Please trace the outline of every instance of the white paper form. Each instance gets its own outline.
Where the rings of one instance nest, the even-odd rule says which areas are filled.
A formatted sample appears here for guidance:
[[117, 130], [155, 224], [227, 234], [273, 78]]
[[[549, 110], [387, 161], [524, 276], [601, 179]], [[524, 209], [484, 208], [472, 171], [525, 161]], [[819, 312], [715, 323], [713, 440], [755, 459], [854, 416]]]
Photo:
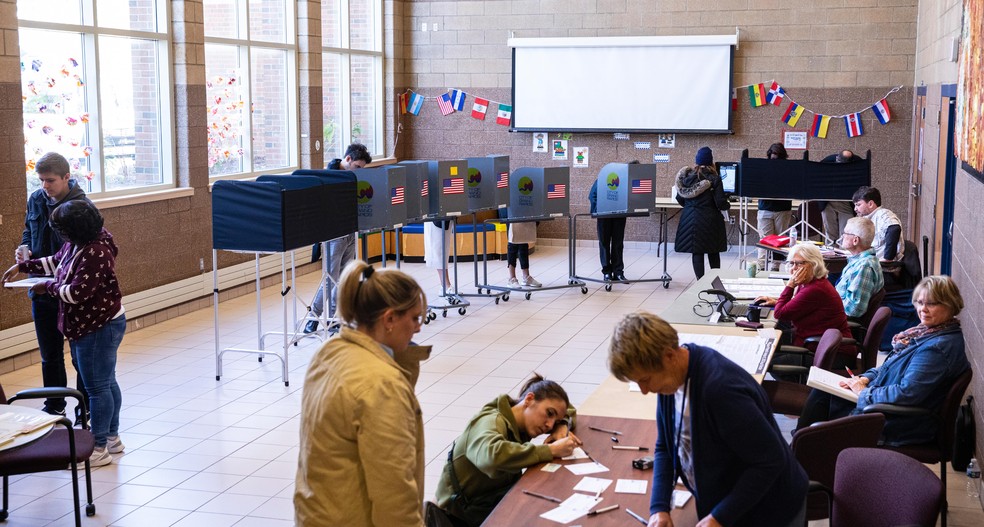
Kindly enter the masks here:
[[545, 519], [563, 524], [569, 523], [587, 514], [593, 508], [600, 503], [603, 499], [584, 494], [574, 493], [555, 508], [540, 515], [540, 517]]
[[593, 461], [589, 463], [582, 463], [567, 465], [564, 467], [576, 475], [585, 475], [603, 472], [610, 470], [602, 464]]
[[611, 479], [598, 478], [587, 476], [582, 479], [578, 484], [574, 486], [573, 490], [597, 495], [603, 492], [611, 485], [612, 481]]
[[693, 343], [714, 349], [752, 375], [765, 373], [767, 365], [765, 361], [771, 348], [774, 332], [772, 337], [763, 337], [758, 332], [745, 336], [680, 333], [678, 341]]
[[648, 484], [648, 480], [617, 479], [615, 493], [642, 494], [646, 494]]
[[672, 491], [671, 506], [674, 508], [681, 508], [685, 506], [688, 500], [692, 497], [692, 493], [686, 490], [680, 490], [676, 489]]
[[563, 457], [562, 456], [562, 460], [572, 460], [585, 459], [589, 459], [589, 457], [585, 451], [580, 447], [575, 447], [571, 455]]

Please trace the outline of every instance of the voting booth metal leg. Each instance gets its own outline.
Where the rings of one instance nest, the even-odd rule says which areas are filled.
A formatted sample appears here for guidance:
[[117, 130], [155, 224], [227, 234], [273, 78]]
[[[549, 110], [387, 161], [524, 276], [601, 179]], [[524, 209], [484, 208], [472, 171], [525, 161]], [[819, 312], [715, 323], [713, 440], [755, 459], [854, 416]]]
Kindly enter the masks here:
[[[461, 293], [458, 288], [458, 295], [462, 297], [476, 297], [493, 298], [498, 305], [500, 298], [506, 293], [502, 292], [493, 292], [491, 289], [483, 294], [483, 287], [479, 279], [478, 228], [477, 217], [473, 214], [472, 230], [473, 238], [473, 259], [474, 283], [477, 288], [477, 293]], [[482, 223], [483, 227], [482, 232], [482, 254], [481, 258], [485, 275], [487, 277], [487, 263], [488, 259], [487, 244], [487, 232], [484, 227], [489, 222], [487, 221]]]
[[[660, 278], [650, 279], [638, 279], [613, 281], [577, 275], [576, 270], [576, 242], [577, 218], [582, 217], [592, 217], [591, 213], [580, 213], [571, 217], [570, 225], [569, 248], [569, 261], [570, 277], [572, 281], [590, 282], [604, 284], [605, 291], [611, 291], [614, 283], [625, 284], [655, 282], [662, 283], [664, 288], [668, 288], [669, 284], [672, 279], [667, 271], [667, 256], [665, 250], [666, 239], [661, 236], [657, 240], [656, 244], [657, 250], [657, 257], [659, 257], [659, 248], [661, 241], [664, 245], [663, 266], [663, 273]], [[663, 219], [666, 214], [665, 209], [654, 213], [660, 216], [659, 224], [660, 222], [662, 232]], [[614, 218], [636, 216], [627, 214], [625, 215], [616, 215], [604, 216]]]

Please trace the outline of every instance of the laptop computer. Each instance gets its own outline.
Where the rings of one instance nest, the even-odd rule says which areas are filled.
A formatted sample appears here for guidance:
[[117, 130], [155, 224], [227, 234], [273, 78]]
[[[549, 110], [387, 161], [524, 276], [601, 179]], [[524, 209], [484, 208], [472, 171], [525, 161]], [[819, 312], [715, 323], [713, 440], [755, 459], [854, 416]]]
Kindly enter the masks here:
[[712, 289], [720, 291], [725, 294], [718, 293], [719, 305], [719, 310], [723, 313], [733, 318], [747, 316], [750, 305], [738, 302], [735, 299], [727, 290], [719, 277], [716, 277], [712, 282]]

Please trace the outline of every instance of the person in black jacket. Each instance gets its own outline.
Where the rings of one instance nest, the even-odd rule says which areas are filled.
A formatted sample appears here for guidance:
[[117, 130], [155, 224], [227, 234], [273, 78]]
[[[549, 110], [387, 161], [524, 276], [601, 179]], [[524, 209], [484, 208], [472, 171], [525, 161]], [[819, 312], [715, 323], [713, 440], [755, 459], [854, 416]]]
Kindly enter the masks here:
[[[63, 239], [49, 225], [49, 214], [61, 204], [73, 200], [88, 200], [83, 190], [71, 176], [69, 163], [66, 158], [56, 152], [49, 152], [40, 158], [35, 167], [42, 188], [32, 192], [27, 201], [27, 211], [21, 244], [28, 247], [28, 255], [15, 254], [15, 261], [19, 263], [33, 258], [37, 259], [54, 255], [63, 246]], [[67, 376], [64, 359], [64, 337], [57, 327], [59, 302], [57, 298], [47, 295], [39, 295], [29, 292], [32, 302], [32, 312], [42, 363], [42, 379], [44, 387], [67, 387]], [[66, 401], [62, 398], [45, 400], [44, 411], [51, 414], [65, 415]], [[88, 405], [88, 399], [81, 375], [77, 375], [76, 387], [83, 395]]]
[[727, 250], [727, 234], [723, 216], [721, 212], [729, 209], [730, 205], [723, 191], [721, 179], [715, 168], [711, 149], [705, 146], [698, 150], [695, 160], [695, 165], [681, 168], [676, 177], [675, 184], [677, 192], [676, 199], [683, 207], [674, 244], [675, 252], [692, 253], [693, 269], [698, 280], [705, 274], [704, 259], [705, 253], [712, 269], [720, 268], [720, 253]]

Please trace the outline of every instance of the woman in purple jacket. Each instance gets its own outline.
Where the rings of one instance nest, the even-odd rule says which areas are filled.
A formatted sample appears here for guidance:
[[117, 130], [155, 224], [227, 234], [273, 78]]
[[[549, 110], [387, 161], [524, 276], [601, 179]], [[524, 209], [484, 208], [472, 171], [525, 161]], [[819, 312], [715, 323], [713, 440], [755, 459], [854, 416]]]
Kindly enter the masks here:
[[103, 228], [103, 218], [93, 204], [82, 199], [63, 203], [51, 212], [50, 225], [66, 242], [55, 255], [26, 261], [13, 266], [4, 273], [2, 280], [6, 282], [22, 272], [55, 277], [31, 287], [34, 294], [46, 294], [59, 299], [58, 327], [69, 340], [71, 353], [89, 393], [91, 425], [95, 441], [95, 449], [90, 459], [91, 466], [101, 466], [113, 462], [111, 454], [123, 452], [124, 446], [119, 437], [119, 420], [122, 397], [115, 375], [117, 352], [125, 331], [126, 322], [121, 301], [122, 295], [115, 273], [115, 260], [118, 250], [110, 233]]

